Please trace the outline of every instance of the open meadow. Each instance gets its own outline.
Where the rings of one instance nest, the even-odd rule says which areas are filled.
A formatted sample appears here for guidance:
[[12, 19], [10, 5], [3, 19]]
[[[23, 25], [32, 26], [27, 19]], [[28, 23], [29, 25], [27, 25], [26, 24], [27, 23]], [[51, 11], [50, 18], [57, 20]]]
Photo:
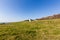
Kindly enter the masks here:
[[18, 22], [3, 24], [0, 24], [0, 40], [60, 40], [60, 19], [53, 19], [49, 20], [38, 20], [30, 22], [26, 21]]

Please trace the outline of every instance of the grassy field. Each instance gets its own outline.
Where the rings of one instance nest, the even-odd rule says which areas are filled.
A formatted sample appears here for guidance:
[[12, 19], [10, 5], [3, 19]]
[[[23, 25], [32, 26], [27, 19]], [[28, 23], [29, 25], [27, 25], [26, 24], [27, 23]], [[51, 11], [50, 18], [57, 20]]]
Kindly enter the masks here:
[[51, 20], [38, 20], [30, 22], [26, 21], [20, 22], [11, 23], [5, 24], [0, 24], [0, 40], [60, 40], [60, 19], [53, 19]]

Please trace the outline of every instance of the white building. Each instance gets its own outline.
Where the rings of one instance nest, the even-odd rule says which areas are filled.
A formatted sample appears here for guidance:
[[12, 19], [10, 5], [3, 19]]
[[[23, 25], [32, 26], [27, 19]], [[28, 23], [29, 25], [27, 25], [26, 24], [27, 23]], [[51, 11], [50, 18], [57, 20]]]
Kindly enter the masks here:
[[29, 22], [31, 22], [31, 19], [29, 19]]

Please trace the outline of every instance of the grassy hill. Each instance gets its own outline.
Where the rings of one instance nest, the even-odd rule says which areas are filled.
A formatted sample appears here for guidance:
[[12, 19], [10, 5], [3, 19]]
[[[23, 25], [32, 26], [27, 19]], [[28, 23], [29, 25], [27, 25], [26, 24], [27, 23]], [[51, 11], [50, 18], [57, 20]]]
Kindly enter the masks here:
[[44, 17], [36, 20], [43, 20], [54, 19], [60, 19], [60, 14], [53, 14], [55, 15]]
[[38, 20], [30, 22], [26, 21], [20, 22], [11, 23], [5, 24], [0, 24], [0, 40], [60, 40], [60, 19], [50, 19], [48, 20]]

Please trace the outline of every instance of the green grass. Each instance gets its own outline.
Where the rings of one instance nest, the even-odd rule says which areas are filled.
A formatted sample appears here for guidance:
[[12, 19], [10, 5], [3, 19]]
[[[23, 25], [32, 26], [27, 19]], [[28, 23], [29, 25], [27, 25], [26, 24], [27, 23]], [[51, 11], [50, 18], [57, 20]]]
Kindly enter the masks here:
[[3, 24], [1, 25], [0, 23], [0, 40], [60, 40], [60, 19], [54, 19], [50, 20], [40, 20], [29, 22], [28, 21], [18, 22], [13, 23]]

